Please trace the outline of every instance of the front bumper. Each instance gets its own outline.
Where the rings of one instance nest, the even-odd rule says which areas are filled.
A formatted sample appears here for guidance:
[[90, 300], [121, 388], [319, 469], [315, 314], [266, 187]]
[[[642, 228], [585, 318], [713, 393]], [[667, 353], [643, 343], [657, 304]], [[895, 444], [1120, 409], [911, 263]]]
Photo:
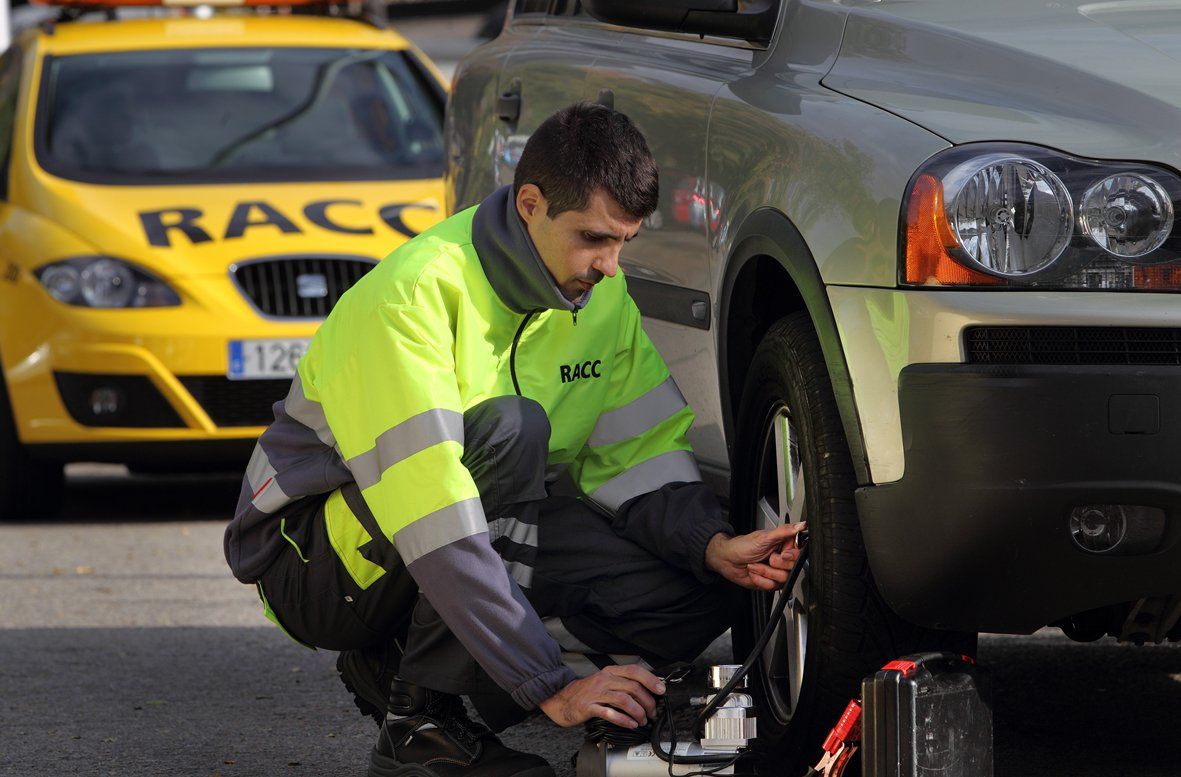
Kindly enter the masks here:
[[[1181, 368], [1138, 366], [1001, 366], [957, 364], [915, 364], [901, 370], [898, 389], [906, 467], [902, 480], [861, 489], [856, 493], [863, 534], [873, 575], [888, 604], [904, 618], [923, 626], [957, 630], [1026, 633], [1075, 613], [1148, 596], [1181, 592]], [[1133, 555], [1098, 555], [1076, 547], [1067, 525], [1072, 509], [1080, 505], [1146, 505], [1165, 511], [1164, 533], [1152, 548]]]
[[[265, 338], [311, 338], [319, 322], [262, 320], [243, 306], [190, 304], [174, 308], [103, 311], [70, 308], [47, 301], [36, 308], [30, 302], [23, 320], [5, 321], [4, 376], [21, 442], [66, 460], [106, 460], [123, 445], [133, 452], [135, 444], [164, 443], [184, 448], [184, 444], [256, 439], [273, 417], [269, 408], [287, 394], [290, 379], [230, 380], [226, 377], [230, 340]], [[96, 388], [116, 391], [123, 401], [119, 413], [91, 413]], [[221, 450], [216, 444], [191, 450]], [[71, 445], [77, 447], [77, 456], [68, 454]]]

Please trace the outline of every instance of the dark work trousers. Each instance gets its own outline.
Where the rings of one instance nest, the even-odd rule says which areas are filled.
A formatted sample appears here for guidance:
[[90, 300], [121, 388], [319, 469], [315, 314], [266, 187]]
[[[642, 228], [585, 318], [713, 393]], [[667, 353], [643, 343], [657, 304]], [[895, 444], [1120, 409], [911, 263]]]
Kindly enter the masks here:
[[[489, 525], [489, 537], [509, 572], [566, 652], [589, 654], [589, 669], [615, 662], [620, 656], [637, 656], [652, 666], [693, 659], [728, 626], [729, 595], [720, 582], [703, 583], [688, 571], [674, 567], [612, 530], [611, 520], [577, 497], [550, 495], [545, 484], [549, 425], [543, 409], [531, 400], [513, 396], [490, 399], [465, 413], [465, 463], [477, 486]], [[497, 731], [525, 717], [525, 712], [491, 680], [418, 591], [405, 568], [393, 570], [362, 591], [338, 562], [325, 533], [321, 500], [312, 502], [288, 514], [286, 534], [293, 540], [262, 577], [261, 586], [280, 623], [293, 638], [308, 644], [336, 650], [373, 646], [405, 635], [399, 675], [412, 683], [438, 691], [467, 695], [490, 727]], [[587, 657], [570, 663], [579, 675], [588, 672]], [[351, 506], [361, 495], [354, 493], [345, 495]]]

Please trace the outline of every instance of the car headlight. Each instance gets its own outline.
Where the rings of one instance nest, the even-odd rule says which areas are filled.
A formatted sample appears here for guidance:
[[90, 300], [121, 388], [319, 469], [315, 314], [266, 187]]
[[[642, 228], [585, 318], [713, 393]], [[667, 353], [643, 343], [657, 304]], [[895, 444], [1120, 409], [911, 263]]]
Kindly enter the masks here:
[[903, 208], [902, 283], [914, 286], [986, 286], [1076, 289], [1181, 290], [1181, 233], [1174, 215], [1181, 200], [1181, 177], [1172, 171], [1143, 164], [1086, 160], [1039, 147], [1018, 144], [986, 143], [956, 147], [933, 157], [914, 175]]
[[1170, 235], [1173, 224], [1173, 206], [1168, 194], [1160, 184], [1145, 175], [1120, 173], [1109, 176], [1091, 186], [1083, 196], [1080, 213], [1084, 233], [1098, 245], [1117, 256], [1129, 258], [1140, 258], [1158, 249]]
[[175, 306], [180, 304], [180, 296], [162, 281], [147, 272], [119, 259], [103, 256], [90, 256], [66, 259], [40, 267], [34, 273], [41, 284], [52, 297], [66, 304], [97, 308], [133, 308]]

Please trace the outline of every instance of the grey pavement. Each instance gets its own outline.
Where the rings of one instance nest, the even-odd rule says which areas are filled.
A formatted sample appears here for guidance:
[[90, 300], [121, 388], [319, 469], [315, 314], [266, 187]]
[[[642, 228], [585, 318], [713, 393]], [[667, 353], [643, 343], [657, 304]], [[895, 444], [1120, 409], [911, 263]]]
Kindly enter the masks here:
[[[17, 777], [60, 775], [269, 775], [362, 777], [376, 730], [371, 722], [358, 716], [335, 675], [333, 653], [308, 651], [291, 642], [263, 618], [253, 589], [231, 579], [221, 554], [221, 535], [239, 488], [236, 477], [128, 477], [120, 468], [72, 467], [65, 517], [55, 522], [0, 524], [0, 776]], [[1078, 646], [1047, 629], [1030, 637], [984, 637], [980, 659], [996, 672], [997, 775], [1160, 776], [1178, 774], [1181, 761], [1181, 650], [1177, 645], [1139, 648], [1109, 642]], [[564, 777], [573, 777], [569, 762], [581, 735], [535, 719], [506, 733], [506, 742], [545, 755]]]

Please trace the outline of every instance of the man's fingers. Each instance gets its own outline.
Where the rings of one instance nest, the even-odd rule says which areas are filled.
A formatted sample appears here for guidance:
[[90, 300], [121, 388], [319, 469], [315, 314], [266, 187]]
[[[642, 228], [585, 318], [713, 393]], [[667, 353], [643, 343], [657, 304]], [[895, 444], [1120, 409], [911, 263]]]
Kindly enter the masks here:
[[770, 555], [767, 561], [769, 565], [778, 569], [790, 571], [794, 567], [799, 555], [799, 551], [795, 550], [784, 550]]
[[648, 714], [635, 698], [625, 692], [619, 691], [609, 691], [602, 696], [601, 701], [622, 712], [641, 725], [647, 722]]
[[616, 677], [608, 687], [612, 691], [627, 694], [629, 698], [633, 699], [651, 716], [655, 715], [656, 702], [652, 694], [639, 682], [623, 677]]
[[778, 585], [782, 585], [786, 583], [790, 572], [760, 563], [753, 563], [747, 565], [748, 572], [766, 579], [773, 581]]
[[666, 689], [663, 681], [649, 670], [638, 664], [631, 664], [612, 667], [608, 667], [606, 671], [621, 677], [626, 677], [639, 683], [653, 693], [659, 695], [663, 695]]
[[617, 710], [602, 704], [593, 704], [588, 707], [588, 711], [591, 716], [600, 718], [621, 727], [633, 729], [638, 727], [638, 723], [628, 716]]
[[773, 591], [779, 589], [779, 584], [752, 571], [749, 571], [748, 578], [750, 582], [750, 587], [768, 591]]

